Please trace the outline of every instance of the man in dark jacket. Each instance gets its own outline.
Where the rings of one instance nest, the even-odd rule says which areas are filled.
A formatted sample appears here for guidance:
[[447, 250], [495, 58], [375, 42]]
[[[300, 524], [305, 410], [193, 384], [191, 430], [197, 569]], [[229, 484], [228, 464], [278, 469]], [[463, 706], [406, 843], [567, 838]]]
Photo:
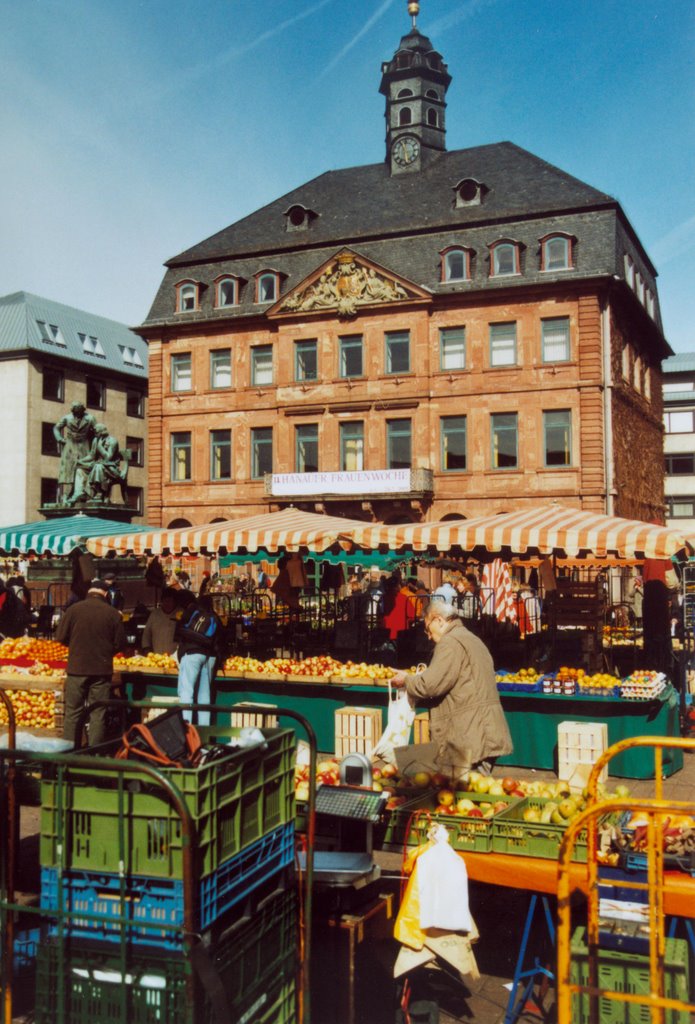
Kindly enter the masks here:
[[[107, 602], [108, 584], [101, 580], [91, 580], [86, 598], [70, 606], [59, 621], [55, 639], [69, 647], [65, 691], [65, 711], [63, 737], [75, 742], [77, 723], [85, 704], [110, 699], [113, 668], [113, 657], [127, 644], [121, 614]], [[105, 708], [99, 708], [88, 718], [90, 746], [98, 744], [105, 740]]]

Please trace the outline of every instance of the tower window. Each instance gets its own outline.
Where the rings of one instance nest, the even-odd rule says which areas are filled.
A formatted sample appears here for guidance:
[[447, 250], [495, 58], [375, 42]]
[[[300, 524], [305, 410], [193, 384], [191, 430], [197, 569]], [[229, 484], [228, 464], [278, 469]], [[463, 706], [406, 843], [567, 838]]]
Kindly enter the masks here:
[[411, 54], [404, 52], [402, 52], [396, 55], [396, 66], [398, 69], [409, 68], [411, 65]]
[[412, 113], [410, 107], [403, 107], [399, 113], [399, 126], [404, 126], [412, 124]]
[[437, 111], [432, 108], [428, 108], [427, 113], [427, 123], [429, 126], [438, 127], [438, 120]]
[[437, 92], [432, 89], [428, 89], [425, 93], [425, 97], [431, 99], [438, 100], [439, 96]]
[[397, 98], [401, 99], [404, 98], [408, 98], [413, 96], [412, 90], [408, 88], [402, 88], [397, 94]]

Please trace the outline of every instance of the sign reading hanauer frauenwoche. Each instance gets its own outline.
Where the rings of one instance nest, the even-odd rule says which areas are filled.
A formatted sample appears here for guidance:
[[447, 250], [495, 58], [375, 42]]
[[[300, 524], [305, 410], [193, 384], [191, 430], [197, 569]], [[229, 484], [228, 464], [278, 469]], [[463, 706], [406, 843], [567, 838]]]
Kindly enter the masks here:
[[360, 471], [272, 474], [271, 483], [271, 492], [274, 496], [335, 494], [352, 495], [373, 494], [406, 492], [410, 490], [411, 478], [411, 469], [403, 469]]

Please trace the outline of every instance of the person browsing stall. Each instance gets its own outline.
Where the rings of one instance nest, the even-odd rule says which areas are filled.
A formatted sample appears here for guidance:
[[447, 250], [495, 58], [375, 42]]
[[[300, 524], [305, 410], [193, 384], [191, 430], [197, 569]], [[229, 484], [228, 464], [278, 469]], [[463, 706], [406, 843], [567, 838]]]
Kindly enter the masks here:
[[428, 604], [424, 613], [425, 630], [435, 646], [430, 664], [424, 671], [416, 673], [397, 671], [390, 681], [397, 687], [404, 687], [413, 704], [423, 700], [430, 702], [430, 723], [432, 740], [438, 746], [435, 760], [438, 770], [457, 781], [472, 769], [489, 775], [497, 757], [511, 753], [513, 746], [497, 689], [492, 658], [485, 644], [464, 626], [456, 609], [449, 603], [436, 599]]
[[176, 648], [175, 632], [177, 620], [177, 591], [170, 587], [163, 587], [161, 594], [159, 607], [155, 608], [149, 615], [145, 624], [142, 636], [141, 647], [143, 653], [168, 654], [173, 654]]
[[[91, 580], [86, 598], [70, 606], [61, 618], [56, 631], [56, 640], [68, 647], [67, 674], [65, 686], [65, 708], [63, 737], [75, 743], [77, 724], [85, 704], [110, 699], [114, 655], [123, 649], [126, 643], [126, 635], [120, 613], [108, 603], [108, 584], [103, 580]], [[88, 717], [90, 747], [102, 743], [105, 738], [105, 708], [99, 708]]]
[[[177, 622], [175, 636], [178, 643], [177, 656], [179, 664], [178, 689], [179, 700], [184, 704], [191, 703], [210, 704], [212, 685], [222, 644], [222, 623], [214, 611], [211, 596], [205, 595], [197, 600], [191, 593], [183, 607], [181, 617]], [[182, 716], [189, 722], [197, 720], [197, 724], [209, 726], [210, 714], [207, 710], [197, 712], [185, 709]]]

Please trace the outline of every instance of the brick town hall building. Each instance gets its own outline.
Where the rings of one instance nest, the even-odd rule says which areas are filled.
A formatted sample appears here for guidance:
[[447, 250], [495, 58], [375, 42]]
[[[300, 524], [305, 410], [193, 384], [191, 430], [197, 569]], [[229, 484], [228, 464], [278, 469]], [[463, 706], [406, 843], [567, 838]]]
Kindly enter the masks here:
[[654, 268], [618, 202], [510, 142], [447, 151], [445, 127], [448, 68], [414, 20], [392, 59], [383, 64], [380, 90], [386, 102], [386, 156], [382, 163], [327, 172], [170, 260], [149, 316], [139, 331], [149, 343], [149, 438], [148, 521], [166, 526], [202, 523], [292, 506], [390, 523], [467, 517], [557, 500], [586, 509], [648, 520], [663, 520], [663, 466], [661, 360], [672, 353], [662, 334]]

